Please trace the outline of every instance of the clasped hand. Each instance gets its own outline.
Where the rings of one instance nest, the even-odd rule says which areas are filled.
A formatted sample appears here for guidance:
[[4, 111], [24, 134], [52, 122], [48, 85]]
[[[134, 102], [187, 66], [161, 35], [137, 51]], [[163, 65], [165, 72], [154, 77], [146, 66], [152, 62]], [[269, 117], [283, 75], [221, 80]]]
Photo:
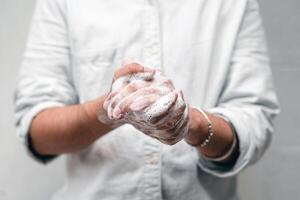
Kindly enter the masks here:
[[157, 139], [163, 143], [172, 145], [184, 138], [188, 131], [189, 113], [188, 105], [181, 90], [180, 91], [176, 90], [171, 80], [166, 77], [161, 71], [140, 65], [136, 63], [131, 63], [116, 71], [112, 83], [111, 89], [104, 102], [103, 107], [105, 112], [98, 116], [100, 121], [107, 124], [113, 124], [118, 126], [126, 123], [130, 124], [140, 131], [149, 136]]

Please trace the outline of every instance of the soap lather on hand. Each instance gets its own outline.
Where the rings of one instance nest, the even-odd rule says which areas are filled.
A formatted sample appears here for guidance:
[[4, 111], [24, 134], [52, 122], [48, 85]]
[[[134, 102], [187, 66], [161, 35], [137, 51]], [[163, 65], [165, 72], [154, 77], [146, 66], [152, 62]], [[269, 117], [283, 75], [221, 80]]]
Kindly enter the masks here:
[[[184, 138], [188, 131], [189, 111], [187, 102], [183, 95], [182, 91], [176, 90], [171, 80], [166, 77], [160, 70], [153, 68], [145, 67], [137, 63], [131, 63], [126, 65], [122, 68], [116, 71], [114, 78], [112, 82], [111, 90], [108, 95], [103, 106], [106, 113], [99, 116], [99, 120], [105, 123], [109, 123], [117, 125], [128, 123], [132, 125], [139, 130], [149, 136], [157, 139], [163, 143], [172, 145], [178, 142]], [[132, 72], [132, 67], [144, 69], [142, 72]]]

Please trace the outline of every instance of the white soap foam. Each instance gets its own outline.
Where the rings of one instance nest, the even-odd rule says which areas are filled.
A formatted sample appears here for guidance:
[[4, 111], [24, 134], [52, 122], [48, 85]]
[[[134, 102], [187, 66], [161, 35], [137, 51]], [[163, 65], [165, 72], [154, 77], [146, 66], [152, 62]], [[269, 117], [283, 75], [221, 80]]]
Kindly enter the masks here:
[[[144, 96], [138, 97], [133, 101], [138, 111], [124, 114], [124, 120], [128, 123], [133, 125], [140, 130], [148, 133], [152, 136], [156, 138], [169, 139], [180, 138], [187, 133], [188, 108], [187, 103], [181, 93], [177, 91], [174, 91], [175, 89], [172, 83], [163, 75], [161, 71], [156, 70], [156, 74], [148, 73], [137, 73], [139, 74], [125, 76], [118, 79], [113, 83], [111, 92], [117, 91], [129, 84], [135, 83], [141, 81], [151, 81], [151, 86], [157, 88], [154, 90], [148, 89], [140, 93]], [[110, 102], [108, 106], [108, 115], [111, 120], [115, 120], [113, 114], [115, 112], [112, 102], [117, 99], [113, 96], [113, 98], [109, 100]], [[148, 98], [155, 96], [161, 96], [156, 102], [147, 107], [143, 110], [141, 110], [147, 103], [143, 104], [143, 98], [146, 102], [151, 100]], [[173, 134], [168, 133], [166, 130], [158, 130], [156, 126], [154, 126], [159, 124], [160, 125], [170, 125], [169, 129], [173, 131]], [[162, 117], [157, 124], [153, 125], [153, 119], [157, 120], [161, 115]], [[185, 106], [184, 112], [179, 116], [181, 112], [177, 110]], [[125, 100], [120, 100], [120, 102], [114, 102], [119, 105]]]
[[174, 104], [176, 100], [177, 96], [176, 92], [172, 92], [168, 94], [160, 98], [160, 99], [150, 106], [150, 107], [145, 113], [146, 121], [151, 123], [152, 119], [161, 115], [162, 115], [168, 111], [172, 104]]

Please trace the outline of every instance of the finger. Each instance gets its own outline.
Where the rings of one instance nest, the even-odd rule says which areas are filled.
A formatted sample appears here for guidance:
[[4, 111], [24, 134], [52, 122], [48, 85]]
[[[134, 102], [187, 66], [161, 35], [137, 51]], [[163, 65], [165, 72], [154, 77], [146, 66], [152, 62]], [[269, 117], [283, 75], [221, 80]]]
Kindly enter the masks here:
[[98, 121], [99, 121], [105, 124], [109, 124], [112, 123], [111, 120], [107, 117], [107, 113], [106, 110], [102, 109], [99, 109], [97, 113], [97, 117]]
[[156, 127], [156, 129], [154, 129], [158, 131], [153, 132], [153, 135], [160, 138], [161, 139], [173, 139], [177, 138], [181, 131], [181, 129], [185, 127], [188, 122], [188, 118], [185, 112], [184, 112], [182, 116], [181, 116], [179, 120], [175, 120], [175, 125], [163, 127]]
[[[129, 84], [119, 91], [111, 100], [108, 106], [108, 115], [111, 119], [115, 118], [119, 118], [120, 113], [121, 115], [119, 108], [118, 110], [114, 111], [114, 110], [117, 104], [119, 104], [120, 101], [136, 91], [137, 90], [141, 88], [149, 86], [150, 84], [149, 82], [141, 81], [136, 81]], [[114, 113], [114, 112], [115, 112], [115, 116]]]
[[[176, 124], [185, 116], [183, 116], [185, 111], [187, 108], [187, 106], [185, 102], [184, 101], [183, 97], [183, 93], [180, 91], [177, 92], [178, 97], [176, 102], [172, 109], [171, 111], [170, 109], [170, 114], [161, 121], [166, 123], [162, 123], [162, 129], [163, 128], [170, 128], [176, 126]], [[158, 124], [159, 127], [161, 124]]]
[[116, 105], [117, 105], [124, 99], [128, 98], [128, 96], [140, 88], [148, 86], [144, 84], [146, 84], [146, 82], [142, 82], [140, 81], [138, 82], [134, 82], [129, 84], [119, 91], [111, 100], [108, 106], [108, 116], [112, 119], [116, 118], [118, 119], [122, 116], [119, 116], [121, 113], [119, 109], [115, 110]]
[[123, 116], [126, 112], [128, 112], [132, 111], [130, 108], [130, 106], [134, 101], [146, 96], [152, 95], [148, 102], [142, 102], [144, 103], [146, 107], [150, 105], [153, 100], [155, 102], [160, 96], [160, 91], [158, 88], [150, 87], [149, 88], [150, 83], [148, 83], [148, 87], [141, 87], [130, 94], [127, 98], [123, 98], [115, 107], [114, 111], [113, 112], [113, 116], [118, 118]]
[[178, 136], [186, 134], [187, 130], [188, 130], [189, 114], [189, 109], [186, 109], [183, 115], [183, 117], [177, 125], [168, 131], [171, 133], [175, 136]]
[[158, 120], [154, 123], [151, 124], [152, 126], [158, 128], [156, 129], [163, 130], [170, 129], [176, 126], [184, 117], [185, 110], [187, 109], [187, 106], [183, 99], [183, 95], [181, 91], [177, 91], [178, 97], [174, 106], [167, 112], [168, 114], [164, 116], [160, 116]]
[[132, 82], [141, 80], [145, 81], [149, 81], [153, 80], [155, 73], [143, 72], [138, 72], [140, 73], [132, 74], [125, 75], [121, 77], [120, 77], [113, 82], [112, 84], [111, 91], [115, 91], [119, 90], [127, 85]]
[[142, 73], [130, 74], [123, 76], [119, 78], [113, 82], [111, 87], [111, 91], [115, 91], [119, 90], [129, 84], [135, 81], [152, 81], [154, 77], [154, 73], [144, 72]]
[[173, 145], [182, 140], [187, 132], [188, 120], [184, 120], [183, 123], [179, 124], [181, 125], [173, 129], [163, 132], [158, 136], [154, 136], [157, 137], [159, 141], [166, 144]]
[[108, 108], [108, 107], [113, 97], [117, 95], [119, 93], [116, 91], [114, 92], [110, 92], [106, 98], [103, 104], [104, 111], [105, 109], [107, 112]]
[[160, 130], [154, 129], [149, 129], [149, 127], [147, 131], [143, 126], [142, 128], [142, 132], [147, 132], [149, 136], [154, 137], [160, 140], [168, 141], [168, 143], [171, 141], [180, 139], [181, 140], [187, 132], [188, 122], [188, 118], [184, 118], [183, 120], [174, 127], [170, 129], [158, 129]]
[[132, 74], [131, 75], [129, 81], [142, 80], [146, 81], [150, 81], [153, 80], [154, 76], [154, 73], [150, 72], [138, 72], [140, 73]]
[[186, 106], [184, 105], [182, 105], [178, 108], [174, 109], [174, 111], [169, 112], [169, 114], [161, 119], [155, 124], [153, 125], [155, 126], [159, 129], [170, 129], [176, 126], [180, 121], [183, 117], [183, 116], [185, 109]]
[[172, 88], [174, 91], [175, 88], [172, 81], [169, 79], [164, 79], [160, 85], [160, 86], [169, 87], [167, 88]]
[[132, 63], [127, 65], [117, 70], [114, 75], [113, 80], [114, 81], [123, 76], [125, 76], [129, 74], [141, 73], [146, 72], [151, 73], [155, 73], [155, 70], [151, 68], [147, 67], [145, 67], [137, 63]]
[[[103, 106], [107, 111], [108, 104], [113, 97], [121, 90], [133, 81], [129, 79], [132, 77], [129, 74], [128, 76], [124, 76], [117, 79], [113, 84], [111, 88], [111, 91], [105, 101]], [[135, 81], [137, 81], [146, 80], [144, 81], [151, 80], [153, 78], [153, 74], [147, 73], [138, 73], [140, 74], [136, 74], [137, 80]]]
[[119, 77], [118, 79], [114, 80], [113, 81], [111, 87], [111, 91], [118, 91], [120, 90], [130, 83], [130, 75], [126, 75], [126, 76]]
[[165, 76], [159, 74], [158, 70], [156, 70], [155, 75], [153, 78], [154, 79], [150, 82], [154, 83], [152, 85], [156, 87], [160, 87], [160, 88], [164, 89], [169, 92], [175, 90], [175, 88], [171, 80], [169, 79]]
[[125, 113], [127, 109], [133, 111], [133, 112], [137, 112], [140, 111], [144, 109], [155, 102], [158, 98], [159, 100], [159, 95], [157, 94], [150, 94], [152, 95], [148, 95], [142, 96], [134, 100], [133, 101], [131, 104], [124, 104], [120, 106], [121, 110], [125, 111]]
[[147, 110], [145, 114], [146, 120], [147, 121], [151, 124], [156, 123], [159, 119], [168, 114], [169, 109], [174, 105], [178, 96], [176, 92], [172, 92], [162, 97], [156, 102]]

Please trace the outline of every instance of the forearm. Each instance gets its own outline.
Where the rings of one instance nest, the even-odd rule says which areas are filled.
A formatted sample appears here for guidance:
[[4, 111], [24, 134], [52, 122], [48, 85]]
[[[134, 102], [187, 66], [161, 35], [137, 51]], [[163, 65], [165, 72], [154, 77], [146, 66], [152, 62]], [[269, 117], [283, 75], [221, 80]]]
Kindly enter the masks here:
[[33, 121], [30, 128], [30, 133], [35, 150], [42, 155], [57, 155], [65, 153], [69, 153], [77, 151], [86, 147], [92, 143], [97, 139], [112, 130], [110, 126], [100, 123], [97, 118], [97, 111], [102, 108], [104, 97], [88, 102], [84, 104], [68, 106], [60, 108], [50, 108], [38, 114]]
[[[207, 157], [212, 158], [216, 158], [224, 155], [228, 152], [232, 145], [235, 136], [233, 131], [229, 124], [225, 120], [212, 114], [206, 113], [211, 121], [213, 125], [213, 132], [214, 134], [210, 141], [206, 146], [202, 147], [200, 144], [207, 138], [208, 134], [208, 121], [204, 118], [203, 114], [196, 109], [190, 107], [190, 119], [189, 132], [186, 139], [190, 144], [194, 144], [200, 153]], [[235, 159], [238, 154], [238, 148], [235, 148], [231, 156], [227, 158], [224, 162], [227, 162]]]

